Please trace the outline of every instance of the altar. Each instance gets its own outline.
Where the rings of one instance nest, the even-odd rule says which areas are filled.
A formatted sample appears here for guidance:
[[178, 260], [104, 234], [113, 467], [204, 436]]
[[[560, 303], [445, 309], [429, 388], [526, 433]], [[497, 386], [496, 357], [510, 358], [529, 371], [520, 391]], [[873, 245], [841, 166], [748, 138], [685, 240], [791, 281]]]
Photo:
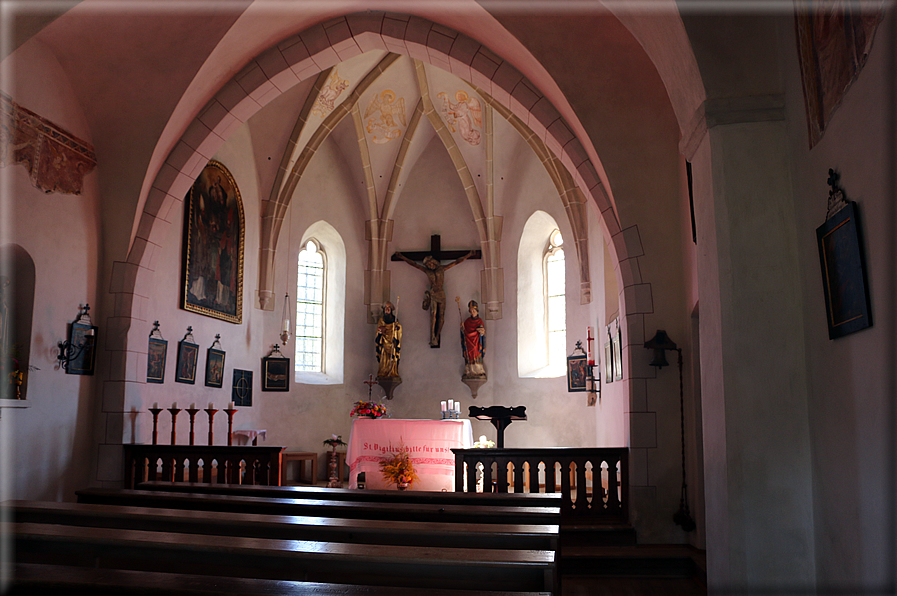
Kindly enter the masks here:
[[403, 444], [407, 449], [419, 479], [413, 486], [411, 490], [438, 491], [454, 491], [455, 460], [451, 448], [470, 448], [473, 443], [471, 421], [466, 419], [432, 420], [398, 419], [374, 419], [360, 418], [353, 421], [346, 460], [350, 468], [349, 488], [357, 488], [357, 477], [359, 472], [365, 472], [365, 484], [367, 489], [388, 490], [396, 488], [394, 484], [387, 484], [382, 478], [379, 465], [380, 461], [398, 451]]

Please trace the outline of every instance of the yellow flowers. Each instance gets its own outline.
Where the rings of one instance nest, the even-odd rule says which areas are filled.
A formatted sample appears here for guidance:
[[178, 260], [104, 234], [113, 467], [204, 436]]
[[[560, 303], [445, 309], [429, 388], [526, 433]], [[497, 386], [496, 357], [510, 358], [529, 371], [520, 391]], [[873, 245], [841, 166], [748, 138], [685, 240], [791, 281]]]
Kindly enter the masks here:
[[402, 444], [399, 451], [390, 458], [380, 461], [380, 470], [385, 481], [394, 483], [401, 488], [410, 487], [418, 478], [407, 450]]

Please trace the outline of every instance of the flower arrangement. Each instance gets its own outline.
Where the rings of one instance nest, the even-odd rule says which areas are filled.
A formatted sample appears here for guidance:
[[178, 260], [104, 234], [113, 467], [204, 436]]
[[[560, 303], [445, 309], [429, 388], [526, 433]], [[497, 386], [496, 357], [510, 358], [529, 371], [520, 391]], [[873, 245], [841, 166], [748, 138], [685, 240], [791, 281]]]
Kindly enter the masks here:
[[396, 484], [400, 491], [411, 487], [412, 484], [419, 479], [414, 469], [408, 450], [401, 444], [399, 451], [391, 457], [380, 462], [380, 467], [382, 475], [385, 481]]
[[338, 446], [345, 446], [346, 444], [341, 438], [341, 436], [335, 435], [331, 435], [331, 438], [324, 440], [323, 443], [335, 449]]
[[485, 435], [480, 435], [479, 440], [472, 445], [473, 448], [495, 448], [495, 442], [487, 439]]
[[385, 405], [378, 403], [362, 401], [357, 401], [349, 416], [354, 416], [374, 418], [379, 418], [384, 416], [388, 413]]

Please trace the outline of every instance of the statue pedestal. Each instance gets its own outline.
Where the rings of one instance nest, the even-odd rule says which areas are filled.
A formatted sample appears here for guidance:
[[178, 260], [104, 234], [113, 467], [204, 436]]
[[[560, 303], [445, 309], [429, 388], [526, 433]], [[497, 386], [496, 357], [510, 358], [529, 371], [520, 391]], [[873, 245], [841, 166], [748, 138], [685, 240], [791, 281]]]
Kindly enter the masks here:
[[478, 393], [478, 389], [487, 382], [487, 378], [468, 378], [462, 377], [462, 382], [468, 386], [474, 399], [476, 398]]
[[399, 375], [394, 377], [378, 377], [377, 382], [385, 391], [387, 399], [391, 400], [396, 387], [402, 383], [402, 379]]

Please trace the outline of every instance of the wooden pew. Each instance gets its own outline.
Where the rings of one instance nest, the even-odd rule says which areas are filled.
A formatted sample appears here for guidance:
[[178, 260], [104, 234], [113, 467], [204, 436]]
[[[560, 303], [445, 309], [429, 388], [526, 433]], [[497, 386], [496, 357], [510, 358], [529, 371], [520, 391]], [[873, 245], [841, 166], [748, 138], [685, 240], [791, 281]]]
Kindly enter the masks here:
[[1, 522], [0, 532], [13, 538], [17, 562], [199, 575], [238, 578], [392, 586], [425, 590], [440, 588], [487, 591], [498, 590], [550, 592], [556, 589], [555, 552], [356, 544], [232, 537], [224, 541], [222, 537], [135, 530], [26, 523]]
[[560, 509], [556, 507], [499, 506], [455, 504], [358, 502], [315, 499], [300, 499], [188, 493], [118, 489], [90, 488], [76, 491], [78, 502], [84, 503], [197, 510], [274, 515], [297, 515], [359, 519], [487, 524], [541, 524], [558, 525], [560, 520]]
[[149, 508], [73, 503], [13, 501], [4, 504], [2, 518], [21, 523], [37, 523], [224, 536], [370, 544], [518, 550], [557, 550], [558, 525], [464, 524], [460, 523], [424, 522], [269, 515]]
[[201, 494], [217, 494], [302, 499], [325, 499], [335, 501], [371, 502], [388, 503], [420, 503], [450, 505], [549, 507], [561, 507], [562, 495], [558, 493], [480, 493], [458, 492], [370, 490], [342, 489], [308, 486], [270, 486], [239, 484], [220, 484], [155, 481], [147, 481], [139, 484], [136, 488], [140, 490], [148, 490], [174, 492], [187, 492]]
[[[14, 580], [8, 595], [13, 596], [56, 593], [68, 596], [144, 596], [164, 594], [194, 595], [225, 594], [236, 596], [260, 595], [303, 596], [422, 596], [419, 588], [410, 588], [300, 582], [247, 578], [223, 578], [199, 575], [113, 569], [95, 569], [45, 564], [16, 563], [13, 567]], [[484, 593], [479, 590], [475, 591], [428, 588], [425, 596], [471, 596]], [[489, 591], [488, 596], [547, 596], [549, 592], [502, 591]]]

